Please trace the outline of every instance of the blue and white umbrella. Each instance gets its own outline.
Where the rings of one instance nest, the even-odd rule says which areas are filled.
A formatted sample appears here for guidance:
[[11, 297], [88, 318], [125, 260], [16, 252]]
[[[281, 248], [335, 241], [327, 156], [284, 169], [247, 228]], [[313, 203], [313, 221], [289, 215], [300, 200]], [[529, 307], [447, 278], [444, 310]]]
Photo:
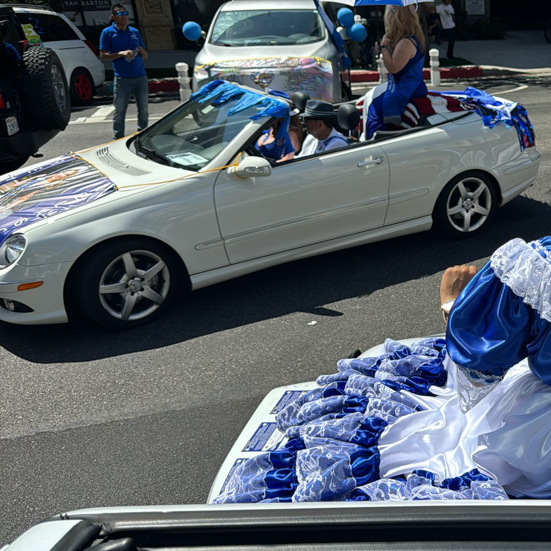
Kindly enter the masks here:
[[363, 6], [390, 5], [404, 6], [421, 3], [422, 2], [434, 2], [434, 0], [339, 0], [339, 4], [347, 5], [352, 7]]

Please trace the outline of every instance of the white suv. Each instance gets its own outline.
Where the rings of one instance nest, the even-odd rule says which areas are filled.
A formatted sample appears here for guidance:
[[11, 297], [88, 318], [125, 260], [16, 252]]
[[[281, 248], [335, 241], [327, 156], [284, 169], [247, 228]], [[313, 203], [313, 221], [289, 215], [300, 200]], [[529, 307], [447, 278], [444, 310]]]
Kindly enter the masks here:
[[70, 90], [72, 105], [81, 105], [90, 103], [94, 96], [96, 88], [102, 85], [105, 80], [105, 69], [103, 64], [99, 59], [99, 52], [85, 37], [82, 33], [65, 15], [43, 8], [35, 6], [29, 7], [13, 6], [18, 20], [24, 27], [30, 24], [38, 35], [45, 46], [55, 51], [62, 63]]

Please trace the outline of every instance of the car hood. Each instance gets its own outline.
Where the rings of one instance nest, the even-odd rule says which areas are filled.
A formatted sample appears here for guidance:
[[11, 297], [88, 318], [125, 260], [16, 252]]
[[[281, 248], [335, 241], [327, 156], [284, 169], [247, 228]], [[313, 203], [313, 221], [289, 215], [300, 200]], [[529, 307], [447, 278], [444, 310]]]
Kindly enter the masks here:
[[61, 215], [78, 208], [100, 201], [120, 199], [122, 194], [138, 193], [148, 187], [178, 178], [183, 178], [194, 173], [157, 164], [134, 155], [128, 150], [125, 143], [115, 143], [97, 147], [78, 153], [70, 153], [16, 172], [0, 181], [0, 244], [4, 242], [9, 236], [27, 227]]
[[[249, 46], [238, 46], [234, 47], [220, 46], [210, 43], [206, 43], [203, 48], [198, 54], [195, 61], [195, 65], [211, 64], [230, 60], [256, 58], [274, 58], [299, 57], [310, 57], [325, 56], [329, 53], [326, 40], [321, 40], [310, 44], [292, 45], [277, 45]], [[255, 56], [250, 56], [253, 51]]]

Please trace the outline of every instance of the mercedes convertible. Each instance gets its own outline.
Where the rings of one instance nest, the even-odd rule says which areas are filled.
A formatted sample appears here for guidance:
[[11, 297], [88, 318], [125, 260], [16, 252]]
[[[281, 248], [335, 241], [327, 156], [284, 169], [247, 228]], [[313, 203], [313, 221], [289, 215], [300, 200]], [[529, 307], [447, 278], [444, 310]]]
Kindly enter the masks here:
[[495, 98], [483, 101], [468, 94], [456, 96], [457, 109], [444, 109], [447, 98], [432, 98], [432, 113], [415, 106], [416, 124], [378, 132], [368, 141], [361, 137], [362, 112], [352, 102], [335, 106], [335, 123], [348, 138], [348, 144], [339, 149], [271, 165], [254, 147], [259, 136], [277, 120], [284, 121], [300, 112], [304, 98], [262, 92], [223, 81], [213, 81], [145, 131], [105, 145], [62, 156], [0, 177], [0, 320], [18, 324], [67, 323], [69, 315], [83, 316], [105, 326], [123, 328], [139, 325], [157, 317], [184, 291], [193, 290], [289, 261], [434, 228], [456, 237], [470, 236], [484, 229], [497, 208], [509, 202], [534, 183], [540, 163], [533, 130], [523, 106]]

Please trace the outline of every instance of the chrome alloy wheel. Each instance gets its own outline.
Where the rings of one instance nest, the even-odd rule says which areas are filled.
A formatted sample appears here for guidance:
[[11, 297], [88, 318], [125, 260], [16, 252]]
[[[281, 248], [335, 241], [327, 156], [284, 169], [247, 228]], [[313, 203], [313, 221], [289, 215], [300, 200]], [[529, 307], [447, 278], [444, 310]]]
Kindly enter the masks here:
[[63, 76], [60, 69], [57, 64], [53, 64], [51, 68], [53, 86], [54, 88], [55, 99], [61, 112], [65, 112], [67, 108], [67, 98], [66, 89], [64, 81]]
[[106, 312], [114, 318], [126, 321], [132, 321], [142, 319], [152, 314], [163, 304], [170, 290], [170, 272], [166, 264], [161, 257], [151, 251], [143, 250], [133, 250], [117, 256], [106, 268], [101, 275], [99, 283], [99, 294], [100, 302]]
[[448, 196], [446, 204], [446, 212], [448, 220], [451, 226], [459, 232], [468, 233], [475, 231], [483, 225], [489, 217], [492, 210], [492, 194], [488, 184], [478, 177], [472, 176], [460, 180], [452, 189]]

